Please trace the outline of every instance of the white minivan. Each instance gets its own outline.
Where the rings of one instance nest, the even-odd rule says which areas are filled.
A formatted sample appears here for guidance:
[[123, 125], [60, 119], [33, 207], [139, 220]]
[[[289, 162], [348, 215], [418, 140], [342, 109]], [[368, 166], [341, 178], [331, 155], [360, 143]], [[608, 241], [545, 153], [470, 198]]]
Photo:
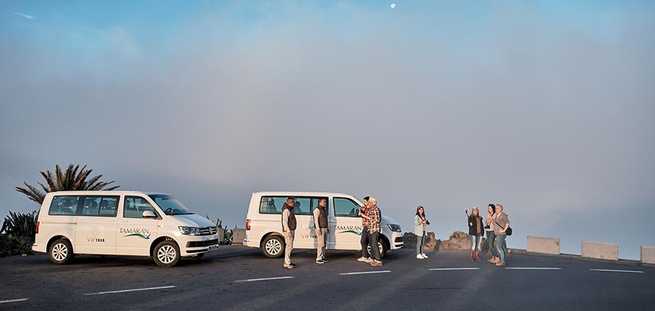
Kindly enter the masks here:
[[[297, 221], [294, 243], [294, 249], [315, 249], [317, 243], [314, 231], [313, 211], [318, 205], [319, 199], [328, 199], [328, 216], [329, 232], [327, 240], [327, 249], [336, 250], [361, 250], [360, 241], [362, 229], [362, 221], [358, 213], [362, 203], [351, 195], [336, 193], [308, 192], [258, 192], [252, 194], [245, 223], [246, 233], [243, 243], [245, 246], [260, 248], [264, 255], [268, 257], [281, 257], [284, 252], [284, 238], [282, 234], [281, 211], [287, 197], [294, 197], [296, 202], [294, 210]], [[381, 254], [403, 247], [403, 242], [401, 228], [399, 224], [383, 214], [381, 222], [381, 234], [378, 246]]]
[[172, 267], [183, 257], [200, 257], [212, 247], [218, 244], [217, 227], [206, 218], [192, 212], [170, 195], [129, 191], [65, 191], [50, 193], [46, 195], [38, 215], [35, 240], [32, 249], [36, 252], [47, 253], [51, 262], [59, 264], [68, 263], [74, 254], [137, 256], [151, 256], [158, 266]]

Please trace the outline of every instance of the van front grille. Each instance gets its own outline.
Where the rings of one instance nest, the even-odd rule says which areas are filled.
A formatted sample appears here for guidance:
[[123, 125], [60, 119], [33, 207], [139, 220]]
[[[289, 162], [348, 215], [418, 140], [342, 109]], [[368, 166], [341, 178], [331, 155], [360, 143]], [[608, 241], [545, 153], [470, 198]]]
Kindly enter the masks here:
[[197, 234], [201, 236], [206, 235], [213, 235], [217, 233], [217, 228], [215, 227], [205, 227], [199, 229], [199, 234]]

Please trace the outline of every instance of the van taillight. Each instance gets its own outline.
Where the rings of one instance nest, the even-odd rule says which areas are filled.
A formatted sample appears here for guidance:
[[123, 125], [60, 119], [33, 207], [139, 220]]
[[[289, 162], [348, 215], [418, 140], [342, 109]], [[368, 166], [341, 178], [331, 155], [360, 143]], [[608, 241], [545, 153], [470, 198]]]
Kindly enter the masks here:
[[250, 219], [246, 219], [245, 225], [245, 229], [247, 230], [251, 230], [251, 228]]
[[38, 234], [39, 232], [39, 226], [40, 224], [38, 220], [35, 225], [35, 234]]

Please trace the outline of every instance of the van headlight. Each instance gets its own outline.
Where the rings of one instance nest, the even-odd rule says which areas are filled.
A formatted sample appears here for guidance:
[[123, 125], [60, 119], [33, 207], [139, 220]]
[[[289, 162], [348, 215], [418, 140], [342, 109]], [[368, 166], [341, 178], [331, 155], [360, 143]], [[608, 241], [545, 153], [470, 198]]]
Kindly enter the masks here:
[[196, 227], [179, 226], [178, 228], [181, 234], [186, 235], [199, 235], [200, 233], [200, 228]]
[[393, 232], [401, 232], [401, 228], [400, 225], [396, 224], [389, 224], [387, 225], [389, 229]]

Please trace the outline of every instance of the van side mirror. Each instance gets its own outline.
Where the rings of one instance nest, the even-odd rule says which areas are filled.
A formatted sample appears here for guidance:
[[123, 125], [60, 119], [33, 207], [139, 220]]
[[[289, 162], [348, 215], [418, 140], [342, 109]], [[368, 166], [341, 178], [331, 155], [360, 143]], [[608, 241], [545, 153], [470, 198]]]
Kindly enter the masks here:
[[149, 210], [147, 210], [143, 212], [142, 215], [143, 218], [154, 218], [158, 217], [154, 214], [155, 213]]

